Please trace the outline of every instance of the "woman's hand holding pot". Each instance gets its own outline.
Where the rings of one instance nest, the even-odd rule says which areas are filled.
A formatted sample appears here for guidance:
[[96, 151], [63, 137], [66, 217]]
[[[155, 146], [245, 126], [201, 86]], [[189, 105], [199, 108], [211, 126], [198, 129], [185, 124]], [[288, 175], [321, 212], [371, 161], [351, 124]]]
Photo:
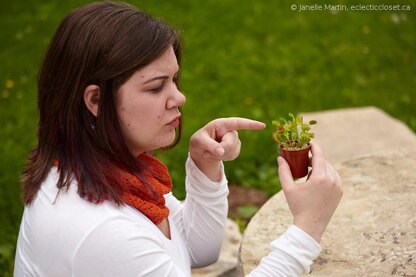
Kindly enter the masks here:
[[289, 166], [283, 157], [278, 157], [278, 165], [279, 176], [284, 193], [290, 209], [294, 217], [294, 225], [300, 228], [313, 237], [319, 243], [324, 232], [341, 199], [343, 193], [341, 180], [338, 174], [335, 170], [325, 159], [321, 150], [317, 144], [311, 142], [312, 162], [312, 171], [310, 172], [306, 181], [302, 183], [295, 183], [291, 174]]

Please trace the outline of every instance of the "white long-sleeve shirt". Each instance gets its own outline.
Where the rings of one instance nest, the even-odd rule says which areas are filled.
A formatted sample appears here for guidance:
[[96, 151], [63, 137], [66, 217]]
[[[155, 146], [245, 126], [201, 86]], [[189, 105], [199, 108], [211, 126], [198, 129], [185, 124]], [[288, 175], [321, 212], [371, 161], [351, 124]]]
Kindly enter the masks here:
[[[224, 238], [228, 206], [227, 201], [228, 188], [224, 172], [220, 182], [211, 182], [198, 168], [189, 157], [186, 164], [186, 185], [187, 197], [183, 204], [170, 193], [165, 196], [166, 204], [170, 211], [168, 218], [171, 236], [170, 240], [145, 216], [139, 211], [127, 205], [118, 206], [109, 201], [99, 204], [93, 204], [79, 197], [76, 182], [72, 183], [69, 189], [58, 192], [56, 185], [59, 176], [56, 166], [52, 168], [32, 204], [25, 208], [19, 234], [16, 253], [14, 273], [16, 277], [25, 276], [152, 276], [156, 277], [173, 276], [191, 276], [191, 267], [201, 267], [216, 261]], [[303, 272], [308, 272], [313, 258], [319, 253], [320, 247], [314, 240], [297, 227], [292, 226], [278, 239], [272, 242], [272, 251], [249, 276], [298, 276]]]

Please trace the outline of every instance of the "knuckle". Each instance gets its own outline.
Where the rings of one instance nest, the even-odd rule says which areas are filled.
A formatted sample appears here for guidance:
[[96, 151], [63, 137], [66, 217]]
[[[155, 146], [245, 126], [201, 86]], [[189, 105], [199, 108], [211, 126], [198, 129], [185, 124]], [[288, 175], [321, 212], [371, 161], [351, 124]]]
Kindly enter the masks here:
[[293, 190], [291, 186], [286, 186], [282, 184], [281, 183], [281, 187], [283, 190], [285, 195], [288, 197], [291, 195]]
[[327, 181], [327, 179], [325, 175], [323, 174], [322, 174], [315, 175], [315, 179], [314, 177], [315, 182], [319, 183], [320, 184], [326, 183]]
[[333, 185], [331, 186], [336, 186], [336, 179], [334, 175], [332, 174], [328, 174], [327, 179], [329, 184]]

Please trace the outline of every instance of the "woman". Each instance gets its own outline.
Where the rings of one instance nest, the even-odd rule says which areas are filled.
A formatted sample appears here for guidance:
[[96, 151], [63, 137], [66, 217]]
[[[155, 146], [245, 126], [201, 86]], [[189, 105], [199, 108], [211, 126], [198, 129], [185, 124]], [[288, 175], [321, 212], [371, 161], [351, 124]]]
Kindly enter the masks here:
[[[185, 97], [177, 88], [180, 62], [180, 45], [177, 33], [163, 23], [124, 3], [103, 2], [90, 4], [73, 11], [63, 20], [52, 41], [39, 74], [38, 85], [39, 126], [38, 142], [23, 173], [24, 197], [25, 207], [18, 239], [15, 264], [15, 276], [191, 276], [191, 267], [207, 266], [217, 260], [225, 231], [227, 212], [227, 184], [222, 161], [235, 159], [240, 153], [239, 129], [258, 130], [266, 126], [261, 122], [240, 118], [215, 119], [191, 136], [186, 172], [187, 197], [182, 205], [172, 194], [170, 177], [165, 166], [149, 154], [153, 149], [173, 147], [179, 141], [181, 130], [181, 117], [180, 108], [185, 102]], [[339, 201], [341, 194], [339, 177], [323, 157], [315, 144], [312, 149], [313, 172], [306, 183], [294, 186], [288, 165], [280, 157], [278, 161], [281, 181], [294, 216], [294, 223], [282, 237], [272, 243], [273, 250], [250, 275], [254, 276], [298, 274], [309, 269], [312, 259], [320, 252], [319, 241]]]

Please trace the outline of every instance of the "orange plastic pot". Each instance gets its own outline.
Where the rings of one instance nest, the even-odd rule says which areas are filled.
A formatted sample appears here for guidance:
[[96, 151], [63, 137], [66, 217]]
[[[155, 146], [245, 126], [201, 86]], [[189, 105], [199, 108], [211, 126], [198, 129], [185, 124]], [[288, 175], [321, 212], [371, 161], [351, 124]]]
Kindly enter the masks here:
[[311, 146], [309, 144], [307, 148], [306, 148], [299, 150], [289, 150], [283, 149], [279, 144], [279, 148], [284, 159], [288, 162], [293, 178], [301, 178], [307, 175], [308, 173], [309, 156], [308, 154], [310, 150]]

